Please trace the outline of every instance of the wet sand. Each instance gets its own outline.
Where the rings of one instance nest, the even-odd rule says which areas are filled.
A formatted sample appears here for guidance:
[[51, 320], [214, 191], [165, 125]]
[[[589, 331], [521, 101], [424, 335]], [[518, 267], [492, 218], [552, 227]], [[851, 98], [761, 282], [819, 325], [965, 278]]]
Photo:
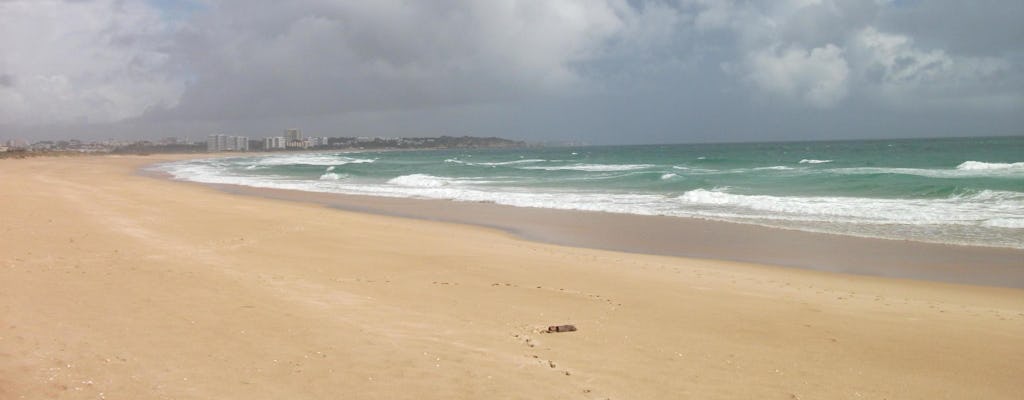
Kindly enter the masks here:
[[[561, 398], [598, 399], [662, 398], [737, 399], [921, 399], [954, 398], [1017, 399], [1024, 390], [1024, 290], [865, 276], [735, 262], [588, 249], [523, 240], [500, 229], [338, 210], [307, 202], [235, 195], [211, 188], [137, 175], [136, 169], [171, 156], [0, 160], [0, 399], [187, 399], [376, 398], [399, 399]], [[575, 324], [576, 332], [543, 333], [548, 325]]]
[[865, 238], [807, 232], [695, 219], [516, 207], [493, 204], [332, 194], [226, 185], [211, 185], [226, 192], [321, 204], [345, 210], [475, 225], [501, 229], [525, 239], [563, 245], [638, 253], [746, 262], [844, 273], [968, 284], [1024, 288], [1024, 250], [950, 245]]

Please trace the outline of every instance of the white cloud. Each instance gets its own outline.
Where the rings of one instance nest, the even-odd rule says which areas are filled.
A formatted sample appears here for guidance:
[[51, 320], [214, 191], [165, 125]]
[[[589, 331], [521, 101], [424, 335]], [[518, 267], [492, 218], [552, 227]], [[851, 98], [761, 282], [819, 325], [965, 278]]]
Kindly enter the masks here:
[[1007, 95], [1004, 88], [997, 87], [1001, 76], [1009, 72], [1011, 65], [1005, 60], [993, 57], [973, 57], [952, 55], [941, 49], [923, 50], [915, 46], [913, 38], [904, 35], [881, 32], [870, 26], [855, 33], [850, 40], [850, 48], [855, 57], [857, 69], [866, 90], [873, 92], [887, 102], [903, 105], [938, 104], [947, 105], [961, 102], [967, 105], [995, 106], [1004, 103], [1020, 105], [1020, 96]]
[[[704, 31], [725, 30], [735, 33], [735, 49], [738, 54], [738, 63], [723, 62], [723, 70], [755, 88], [759, 93], [818, 108], [834, 107], [847, 96], [850, 71], [843, 49], [832, 42], [817, 43], [819, 27], [807, 22], [833, 18], [842, 11], [834, 3], [821, 0], [796, 0], [780, 1], [763, 4], [744, 2], [721, 2], [697, 0], [698, 7], [695, 28]], [[805, 40], [804, 36], [813, 40]]]
[[1020, 89], [1019, 73], [1003, 53], [985, 57], [954, 54], [941, 48], [921, 49], [910, 35], [881, 31], [873, 25], [880, 15], [895, 7], [910, 8], [883, 2], [872, 3], [835, 0], [792, 0], [772, 2], [750, 2], [690, 0], [696, 10], [694, 29], [706, 32], [731, 32], [734, 36], [735, 62], [724, 61], [722, 70], [755, 88], [757, 93], [770, 95], [817, 107], [832, 107], [851, 97], [891, 107], [949, 106], [1020, 107], [1024, 102]]
[[782, 48], [778, 46], [749, 53], [744, 65], [746, 79], [765, 92], [778, 95], [820, 108], [833, 107], [846, 96], [848, 77], [850, 71], [841, 49], [830, 44], [825, 46], [807, 50], [795, 47]]
[[168, 72], [169, 55], [160, 48], [166, 44], [168, 26], [162, 21], [158, 12], [141, 2], [125, 2], [110, 0], [83, 2], [69, 2], [49, 0], [0, 1], [0, 72], [5, 78], [0, 86], [0, 124], [17, 124], [30, 125], [48, 123], [113, 122], [140, 115], [149, 108], [172, 106], [176, 104], [184, 88], [183, 83]]

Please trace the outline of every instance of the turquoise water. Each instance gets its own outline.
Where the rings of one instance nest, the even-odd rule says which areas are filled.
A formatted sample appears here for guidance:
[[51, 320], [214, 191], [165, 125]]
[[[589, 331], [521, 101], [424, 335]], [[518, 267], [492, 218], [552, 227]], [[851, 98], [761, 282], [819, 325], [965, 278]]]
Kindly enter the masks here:
[[903, 240], [1018, 248], [1024, 248], [1024, 137], [739, 144], [712, 144], [457, 150], [343, 153], [283, 153], [278, 155], [183, 161], [162, 165], [161, 169], [182, 180], [325, 192], [497, 203], [518, 206], [702, 218], [811, 231]]

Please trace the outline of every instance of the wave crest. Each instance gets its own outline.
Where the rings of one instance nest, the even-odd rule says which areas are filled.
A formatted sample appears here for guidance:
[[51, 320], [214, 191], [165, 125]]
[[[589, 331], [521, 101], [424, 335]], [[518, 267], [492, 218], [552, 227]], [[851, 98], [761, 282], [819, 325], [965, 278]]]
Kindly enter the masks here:
[[965, 161], [956, 167], [957, 170], [966, 171], [979, 171], [1002, 170], [1024, 170], [1024, 162], [1006, 163], [991, 163], [975, 161]]
[[446, 159], [445, 162], [463, 165], [474, 166], [487, 166], [491, 167], [500, 166], [510, 165], [525, 164], [546, 162], [549, 160], [537, 159], [527, 159], [510, 161], [502, 162], [468, 162], [457, 159], [451, 158], [453, 159]]
[[388, 184], [401, 186], [426, 188], [441, 187], [450, 184], [450, 180], [445, 178], [424, 174], [412, 174], [408, 175], [398, 176], [387, 181]]
[[645, 169], [654, 167], [654, 165], [648, 164], [573, 164], [575, 165], [555, 166], [547, 166], [521, 167], [521, 169], [538, 170], [546, 170], [550, 171], [563, 170], [594, 172], [603, 172], [626, 171]]
[[729, 193], [724, 190], [695, 189], [682, 194], [677, 199], [687, 205], [701, 207], [713, 207], [740, 213], [750, 217], [774, 219], [789, 219], [796, 218], [806, 220], [853, 222], [880, 224], [898, 223], [911, 225], [952, 224], [968, 225], [993, 223], [1006, 225], [1016, 223], [1017, 218], [1010, 217], [1024, 206], [1024, 194], [1017, 192], [986, 190], [974, 193], [953, 195], [942, 199], [896, 199], [822, 196], [816, 197], [749, 195]]
[[311, 165], [322, 166], [335, 166], [349, 164], [373, 163], [377, 159], [370, 159], [356, 158], [334, 155], [288, 155], [284, 156], [270, 156], [258, 160], [257, 164], [263, 166]]

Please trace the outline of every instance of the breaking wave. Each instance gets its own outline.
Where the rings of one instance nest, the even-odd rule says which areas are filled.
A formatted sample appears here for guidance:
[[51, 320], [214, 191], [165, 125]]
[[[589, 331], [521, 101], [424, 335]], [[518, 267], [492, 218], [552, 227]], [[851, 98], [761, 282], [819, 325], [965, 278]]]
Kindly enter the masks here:
[[554, 171], [561, 170], [581, 171], [590, 172], [601, 172], [628, 171], [646, 169], [654, 167], [654, 165], [648, 164], [573, 164], [575, 165], [553, 166], [537, 166], [521, 167], [521, 169]]
[[369, 159], [355, 158], [330, 154], [326, 155], [294, 155], [270, 156], [259, 159], [256, 165], [265, 166], [311, 165], [322, 166], [335, 166], [349, 164], [374, 163], [377, 159]]
[[956, 167], [957, 170], [966, 171], [990, 171], [994, 170], [998, 171], [1007, 170], [1015, 170], [1024, 171], [1024, 162], [1006, 163], [990, 163], [974, 161], [965, 161]]

